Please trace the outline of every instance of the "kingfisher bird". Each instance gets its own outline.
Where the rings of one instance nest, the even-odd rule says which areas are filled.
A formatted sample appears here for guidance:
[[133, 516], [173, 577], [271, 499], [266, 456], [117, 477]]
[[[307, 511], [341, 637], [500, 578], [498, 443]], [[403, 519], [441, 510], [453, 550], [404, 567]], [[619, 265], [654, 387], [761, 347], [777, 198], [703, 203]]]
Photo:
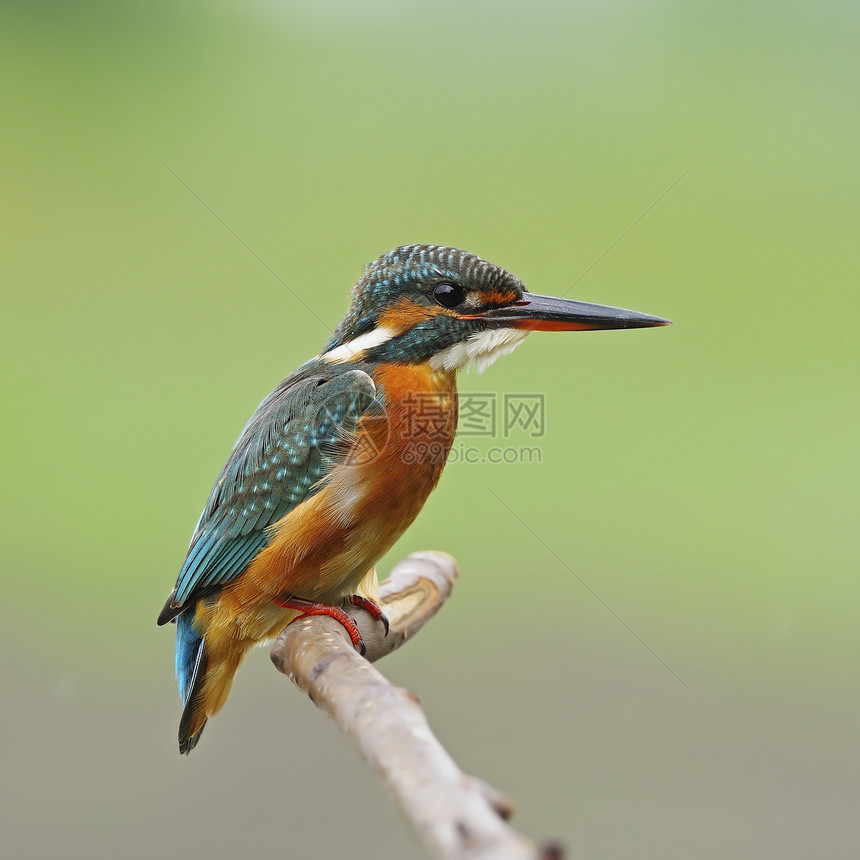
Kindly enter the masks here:
[[179, 727], [179, 750], [186, 755], [196, 746], [208, 718], [222, 709], [239, 665], [251, 646], [275, 637], [291, 620], [323, 613], [341, 621], [357, 649], [364, 650], [359, 630], [342, 606], [359, 604], [388, 625], [378, 605], [377, 563], [413, 521], [439, 479], [454, 438], [458, 411], [456, 372], [472, 365], [480, 372], [519, 345], [533, 331], [624, 329], [666, 325], [668, 320], [624, 309], [532, 294], [515, 275], [475, 255], [454, 248], [413, 244], [392, 250], [370, 263], [352, 290], [348, 311], [319, 355], [299, 367], [263, 400], [244, 428], [217, 479], [193, 533], [177, 582], [158, 618], [158, 625], [176, 621], [176, 672], [183, 709]]

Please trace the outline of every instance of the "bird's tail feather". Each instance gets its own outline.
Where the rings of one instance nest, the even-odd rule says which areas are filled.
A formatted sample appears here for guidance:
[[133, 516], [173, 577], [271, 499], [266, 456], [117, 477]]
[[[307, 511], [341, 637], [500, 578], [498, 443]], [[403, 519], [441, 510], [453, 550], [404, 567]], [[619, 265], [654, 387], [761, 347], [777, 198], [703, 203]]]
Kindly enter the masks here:
[[178, 736], [180, 753], [187, 754], [196, 746], [208, 718], [218, 712], [222, 708], [231, 688], [233, 678], [245, 652], [240, 643], [228, 643], [227, 649], [217, 649], [219, 653], [214, 653], [207, 640], [194, 629], [194, 610], [181, 614], [177, 619], [176, 669], [179, 688], [184, 707], [180, 721]]
[[180, 696], [184, 706], [179, 728], [179, 747], [181, 753], [187, 754], [195, 747], [205, 724], [206, 716], [201, 721], [198, 715], [200, 695], [206, 673], [207, 662], [204, 639], [194, 628], [194, 608], [177, 616], [176, 673]]

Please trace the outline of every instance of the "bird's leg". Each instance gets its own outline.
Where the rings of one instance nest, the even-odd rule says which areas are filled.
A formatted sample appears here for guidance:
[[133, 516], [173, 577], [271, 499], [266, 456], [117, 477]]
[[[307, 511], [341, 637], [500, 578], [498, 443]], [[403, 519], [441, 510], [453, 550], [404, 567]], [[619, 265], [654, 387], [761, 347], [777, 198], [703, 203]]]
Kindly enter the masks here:
[[368, 612], [373, 618], [379, 621], [383, 624], [386, 636], [388, 635], [390, 627], [388, 619], [376, 602], [368, 598], [357, 595], [352, 595], [346, 599], [345, 604], [355, 606], [361, 608]]
[[366, 649], [362, 636], [355, 622], [341, 607], [323, 603], [316, 602], [295, 597], [291, 597], [285, 600], [275, 599], [276, 605], [286, 609], [298, 610], [302, 613], [289, 623], [292, 623], [306, 617], [323, 615], [331, 617], [338, 621], [346, 630], [355, 648], [364, 656]]

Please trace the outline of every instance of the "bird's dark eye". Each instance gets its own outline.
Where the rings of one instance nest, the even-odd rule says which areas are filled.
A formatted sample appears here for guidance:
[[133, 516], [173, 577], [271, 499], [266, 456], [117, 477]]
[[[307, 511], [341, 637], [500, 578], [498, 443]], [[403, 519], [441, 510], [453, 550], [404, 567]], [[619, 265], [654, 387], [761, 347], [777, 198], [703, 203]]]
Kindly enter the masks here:
[[460, 287], [450, 283], [439, 283], [434, 290], [434, 297], [437, 302], [444, 307], [449, 308], [453, 308], [461, 304], [465, 298], [465, 291]]

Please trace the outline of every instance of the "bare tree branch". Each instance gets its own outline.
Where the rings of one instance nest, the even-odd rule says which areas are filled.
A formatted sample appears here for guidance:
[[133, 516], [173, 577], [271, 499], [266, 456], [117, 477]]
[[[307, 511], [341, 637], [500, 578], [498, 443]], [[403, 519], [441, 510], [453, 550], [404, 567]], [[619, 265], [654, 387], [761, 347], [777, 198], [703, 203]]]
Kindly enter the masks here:
[[288, 625], [271, 650], [272, 662], [354, 739], [361, 752], [394, 797], [421, 842], [432, 856], [446, 860], [555, 860], [562, 857], [561, 849], [554, 845], [539, 849], [504, 822], [513, 812], [511, 802], [481, 780], [464, 774], [432, 733], [415, 693], [392, 685], [370, 664], [409, 640], [448, 598], [458, 575], [454, 558], [439, 552], [414, 553], [398, 565], [380, 588], [380, 605], [392, 626], [386, 638], [382, 624], [361, 608], [345, 607], [359, 626], [368, 652], [364, 659], [353, 648], [342, 625], [327, 616], [311, 617]]

